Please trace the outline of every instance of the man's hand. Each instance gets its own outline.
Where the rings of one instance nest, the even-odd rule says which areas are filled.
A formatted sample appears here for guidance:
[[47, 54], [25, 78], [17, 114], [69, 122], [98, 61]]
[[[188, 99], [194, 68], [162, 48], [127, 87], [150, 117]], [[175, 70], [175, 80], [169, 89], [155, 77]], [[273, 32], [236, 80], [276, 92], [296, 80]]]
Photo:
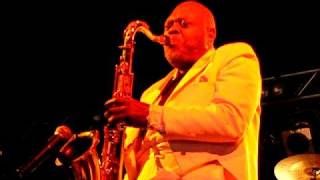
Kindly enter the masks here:
[[126, 123], [131, 126], [140, 127], [147, 127], [147, 121], [146, 117], [148, 116], [149, 112], [149, 105], [141, 102], [129, 97], [124, 97], [126, 98], [113, 98], [109, 100], [104, 104], [106, 108], [105, 113], [104, 111], [104, 116], [108, 121], [110, 123], [117, 123], [117, 121], [121, 120], [125, 120]]

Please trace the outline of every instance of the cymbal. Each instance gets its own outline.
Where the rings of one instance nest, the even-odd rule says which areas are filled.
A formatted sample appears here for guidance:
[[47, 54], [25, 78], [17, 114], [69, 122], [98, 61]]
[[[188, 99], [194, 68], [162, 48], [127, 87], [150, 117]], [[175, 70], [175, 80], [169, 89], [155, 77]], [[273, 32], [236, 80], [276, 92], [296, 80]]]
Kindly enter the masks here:
[[274, 169], [275, 176], [276, 176], [278, 180], [320, 180], [320, 154], [300, 154], [298, 155], [291, 156], [289, 157], [284, 159], [277, 163]]

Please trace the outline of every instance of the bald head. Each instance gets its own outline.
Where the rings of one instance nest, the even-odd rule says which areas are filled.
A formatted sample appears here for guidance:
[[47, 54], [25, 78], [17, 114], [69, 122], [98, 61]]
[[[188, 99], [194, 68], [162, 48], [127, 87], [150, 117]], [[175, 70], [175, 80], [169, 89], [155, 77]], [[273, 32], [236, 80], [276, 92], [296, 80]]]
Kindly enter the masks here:
[[170, 42], [170, 46], [164, 46], [165, 55], [170, 64], [177, 68], [184, 70], [189, 68], [203, 55], [210, 49], [213, 48], [213, 44], [216, 37], [216, 32], [214, 16], [208, 8], [201, 4], [197, 2], [193, 1], [187, 1], [177, 5], [167, 19], [165, 23], [165, 28], [164, 34], [169, 38]]
[[173, 11], [172, 10], [172, 14], [178, 13], [185, 14], [189, 14], [191, 13], [199, 18], [198, 20], [203, 20], [203, 21], [208, 28], [216, 28], [215, 25], [215, 19], [213, 14], [207, 7], [200, 3], [195, 1], [186, 1], [177, 5]]

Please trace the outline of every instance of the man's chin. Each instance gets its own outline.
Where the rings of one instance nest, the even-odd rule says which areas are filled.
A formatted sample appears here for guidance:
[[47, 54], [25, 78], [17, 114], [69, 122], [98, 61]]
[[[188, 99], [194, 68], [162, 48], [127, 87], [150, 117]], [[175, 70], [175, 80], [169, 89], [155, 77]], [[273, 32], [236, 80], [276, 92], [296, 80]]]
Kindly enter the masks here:
[[185, 62], [178, 58], [173, 58], [175, 59], [171, 59], [167, 61], [170, 63], [171, 67], [172, 66], [175, 68], [181, 69], [184, 65], [185, 67]]

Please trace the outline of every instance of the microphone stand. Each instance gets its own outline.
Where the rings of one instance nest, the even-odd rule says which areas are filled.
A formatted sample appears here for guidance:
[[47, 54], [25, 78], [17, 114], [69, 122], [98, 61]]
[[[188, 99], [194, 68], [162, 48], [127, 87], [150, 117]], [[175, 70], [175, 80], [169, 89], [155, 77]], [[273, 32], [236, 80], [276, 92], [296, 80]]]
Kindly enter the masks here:
[[[20, 168], [16, 169], [16, 173], [17, 172], [19, 177], [22, 178], [29, 174], [30, 174], [37, 170], [43, 163], [44, 162], [50, 157], [48, 151], [49, 149], [51, 152], [54, 147], [49, 145], [47, 147], [43, 149], [30, 161], [26, 164], [21, 166]], [[54, 142], [55, 140], [54, 144], [58, 143], [58, 139], [54, 139], [52, 136], [49, 140], [50, 143], [51, 138]]]
[[72, 136], [72, 132], [70, 128], [68, 126], [62, 125], [57, 127], [55, 131], [53, 136], [50, 137], [48, 141], [46, 146], [29, 162], [25, 165], [21, 166], [20, 168], [16, 169], [16, 173], [17, 172], [19, 177], [22, 178], [28, 174], [29, 174], [33, 172], [46, 160], [50, 157], [51, 157], [53, 150], [59, 147], [63, 143], [68, 140]]

